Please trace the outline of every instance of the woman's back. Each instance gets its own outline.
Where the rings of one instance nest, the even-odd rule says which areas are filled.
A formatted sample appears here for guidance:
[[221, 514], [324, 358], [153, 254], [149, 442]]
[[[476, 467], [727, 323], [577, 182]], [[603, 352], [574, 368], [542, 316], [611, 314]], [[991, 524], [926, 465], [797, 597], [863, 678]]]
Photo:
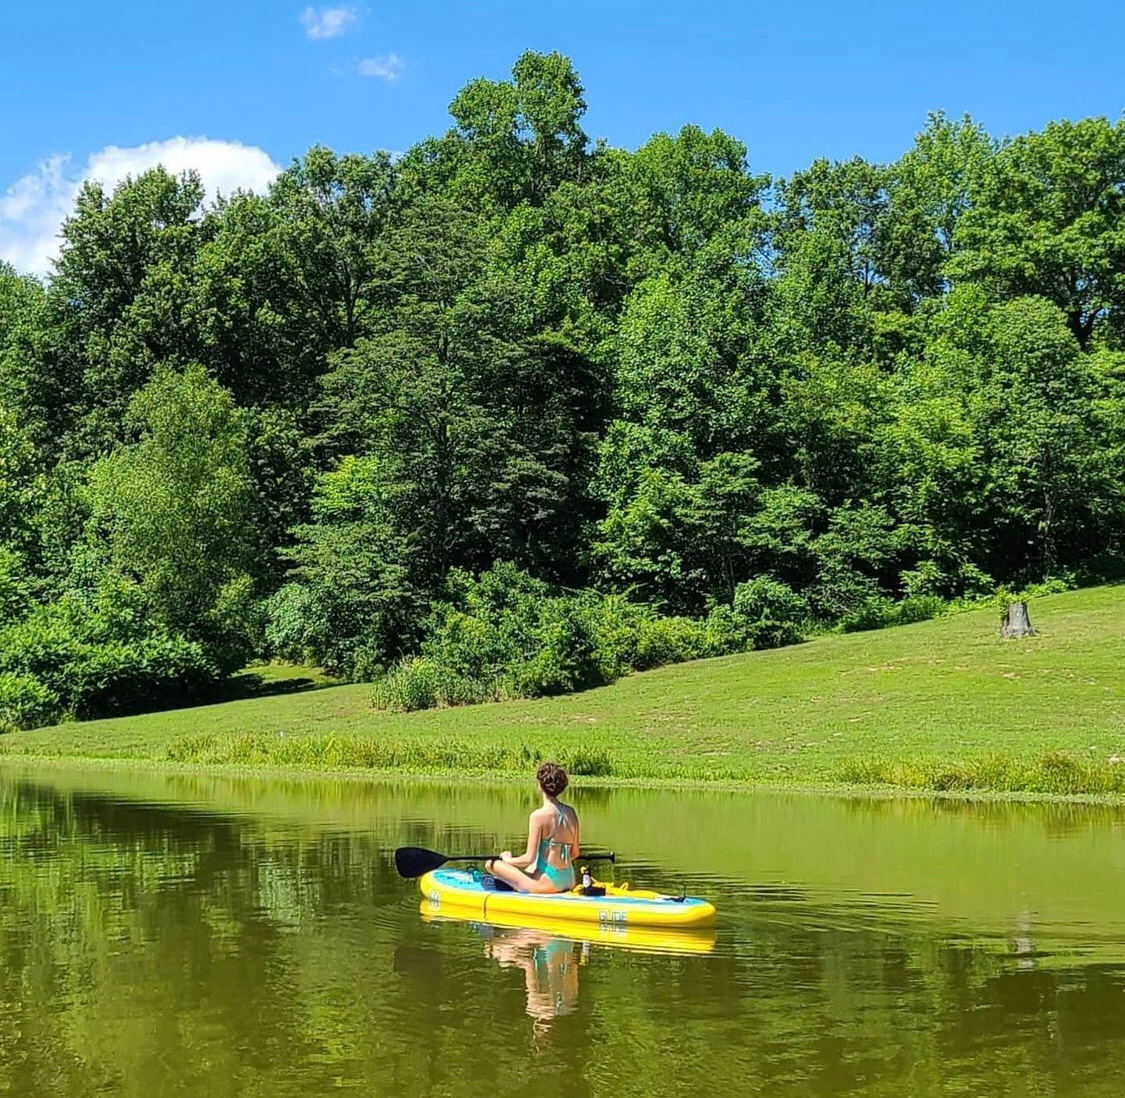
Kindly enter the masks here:
[[532, 815], [537, 818], [540, 836], [539, 846], [541, 860], [548, 857], [555, 864], [568, 864], [570, 860], [571, 848], [577, 846], [578, 822], [575, 810], [571, 806], [560, 804], [538, 808]]
[[556, 802], [542, 807], [532, 814], [539, 829], [539, 838], [535, 868], [561, 890], [569, 889], [574, 885], [573, 855], [577, 853], [578, 843], [578, 819], [574, 808]]

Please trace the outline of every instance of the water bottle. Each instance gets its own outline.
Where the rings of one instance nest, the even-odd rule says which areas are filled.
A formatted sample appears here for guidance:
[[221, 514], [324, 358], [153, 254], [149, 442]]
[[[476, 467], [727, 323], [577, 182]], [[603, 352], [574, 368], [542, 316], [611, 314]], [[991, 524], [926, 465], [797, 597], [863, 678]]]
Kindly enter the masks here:
[[587, 866], [582, 868], [582, 886], [583, 892], [588, 891], [592, 884], [592, 879]]

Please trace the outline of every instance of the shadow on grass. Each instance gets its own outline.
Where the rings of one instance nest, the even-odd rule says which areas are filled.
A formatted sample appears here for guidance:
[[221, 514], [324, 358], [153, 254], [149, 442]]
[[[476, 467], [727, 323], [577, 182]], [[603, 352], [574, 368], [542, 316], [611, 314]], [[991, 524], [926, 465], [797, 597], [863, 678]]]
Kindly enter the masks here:
[[338, 681], [301, 676], [289, 678], [266, 678], [257, 673], [243, 672], [216, 686], [206, 699], [201, 699], [200, 704], [211, 704], [309, 692], [340, 685]]

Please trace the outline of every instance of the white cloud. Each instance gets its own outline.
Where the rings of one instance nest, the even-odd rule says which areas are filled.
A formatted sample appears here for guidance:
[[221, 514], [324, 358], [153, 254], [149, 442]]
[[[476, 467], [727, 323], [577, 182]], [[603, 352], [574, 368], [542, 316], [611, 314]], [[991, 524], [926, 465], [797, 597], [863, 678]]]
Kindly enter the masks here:
[[310, 6], [301, 11], [300, 20], [305, 29], [307, 37], [311, 39], [325, 39], [337, 37], [344, 34], [359, 16], [355, 7], [317, 8]]
[[358, 69], [361, 76], [379, 78], [391, 82], [395, 82], [400, 78], [406, 64], [396, 53], [387, 54], [364, 59], [359, 62]]
[[280, 169], [262, 149], [233, 142], [181, 136], [133, 147], [109, 146], [91, 155], [79, 172], [71, 170], [68, 156], [52, 156], [0, 194], [0, 257], [22, 272], [43, 276], [51, 271], [51, 260], [58, 252], [58, 232], [64, 219], [72, 212], [76, 197], [84, 180], [98, 180], [109, 190], [129, 176], [134, 177], [160, 164], [175, 175], [188, 170], [197, 170], [211, 200], [219, 193], [228, 195], [239, 189], [264, 191]]

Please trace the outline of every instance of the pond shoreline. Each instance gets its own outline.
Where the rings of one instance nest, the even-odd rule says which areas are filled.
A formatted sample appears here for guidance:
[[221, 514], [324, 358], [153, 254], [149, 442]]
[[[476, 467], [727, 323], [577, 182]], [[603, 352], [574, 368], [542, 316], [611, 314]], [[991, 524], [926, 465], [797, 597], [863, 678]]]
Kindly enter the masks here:
[[[445, 781], [503, 788], [529, 784], [528, 775], [452, 769], [423, 771], [397, 769], [306, 767], [190, 763], [140, 758], [6, 752], [0, 749], [0, 770], [32, 772], [42, 769], [57, 771], [123, 772], [273, 780], [322, 779], [354, 783], [423, 785]], [[978, 789], [960, 790], [929, 790], [904, 786], [837, 783], [766, 782], [749, 780], [579, 776], [573, 777], [573, 789], [651, 789], [657, 791], [784, 794], [847, 799], [916, 800], [993, 803], [1058, 803], [1125, 807], [1125, 794], [1059, 793]]]

